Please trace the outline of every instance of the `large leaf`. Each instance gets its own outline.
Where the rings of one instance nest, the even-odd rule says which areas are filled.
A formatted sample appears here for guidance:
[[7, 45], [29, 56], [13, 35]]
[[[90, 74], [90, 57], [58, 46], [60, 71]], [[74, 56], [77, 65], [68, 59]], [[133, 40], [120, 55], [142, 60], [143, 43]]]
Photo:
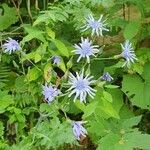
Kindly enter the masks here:
[[135, 148], [141, 149], [145, 149], [149, 150], [150, 146], [150, 135], [146, 134], [141, 134], [140, 132], [136, 131], [135, 132], [127, 133], [123, 135], [122, 136], [114, 133], [111, 133], [107, 135], [103, 138], [100, 140], [98, 149], [96, 150], [133, 150]]
[[4, 14], [0, 16], [0, 31], [2, 31], [6, 29], [10, 26], [18, 21], [18, 18], [17, 13], [15, 8], [8, 7], [8, 5], [6, 4], [2, 4], [2, 6], [4, 10]]
[[124, 34], [125, 39], [130, 39], [128, 40], [132, 39], [136, 34], [137, 36], [138, 31], [139, 32], [141, 25], [140, 21], [133, 21], [128, 24], [127, 25], [127, 26], [125, 27]]
[[149, 62], [145, 64], [143, 71], [142, 76], [145, 81], [141, 80], [143, 79], [137, 75], [126, 75], [123, 77], [122, 88], [123, 92], [125, 92], [130, 100], [131, 100], [132, 104], [142, 108], [145, 109], [150, 109], [150, 91], [149, 93], [150, 85], [150, 77], [149, 79], [150, 71], [150, 62]]

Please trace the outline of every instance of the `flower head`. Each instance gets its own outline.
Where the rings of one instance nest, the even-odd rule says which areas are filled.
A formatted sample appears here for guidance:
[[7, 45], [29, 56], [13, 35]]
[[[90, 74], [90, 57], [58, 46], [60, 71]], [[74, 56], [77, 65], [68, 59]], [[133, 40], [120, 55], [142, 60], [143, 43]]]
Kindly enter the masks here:
[[108, 24], [105, 23], [107, 19], [106, 20], [102, 20], [103, 16], [102, 14], [99, 19], [100, 20], [95, 20], [92, 14], [90, 14], [86, 19], [86, 25], [85, 25], [81, 28], [83, 28], [83, 31], [85, 31], [89, 29], [92, 29], [92, 31], [91, 35], [93, 36], [95, 33], [98, 37], [99, 35], [103, 36], [102, 32], [104, 31], [108, 31], [110, 30], [106, 28], [106, 25]]
[[69, 95], [70, 98], [75, 92], [74, 103], [75, 101], [79, 96], [80, 98], [80, 102], [86, 102], [86, 98], [88, 94], [91, 98], [94, 98], [96, 90], [90, 87], [90, 83], [91, 84], [95, 82], [94, 80], [92, 81], [90, 80], [94, 77], [92, 75], [90, 78], [88, 74], [86, 77], [84, 77], [83, 72], [83, 70], [80, 76], [77, 72], [76, 74], [76, 78], [74, 75], [70, 74], [69, 79], [69, 84], [71, 87], [67, 90], [70, 91], [71, 91]]
[[61, 61], [61, 57], [59, 56], [53, 56], [52, 59], [55, 65], [56, 63], [58, 66]]
[[106, 81], [111, 82], [113, 79], [109, 73], [107, 71], [106, 74], [105, 72], [101, 78], [101, 80], [105, 80]]
[[60, 94], [60, 90], [59, 90], [56, 88], [50, 85], [51, 86], [47, 86], [47, 83], [46, 85], [41, 87], [43, 88], [42, 94], [45, 96], [45, 100], [49, 103], [52, 102], [55, 98], [56, 97]]
[[73, 132], [74, 134], [78, 141], [79, 139], [80, 141], [81, 136], [82, 136], [86, 137], [87, 131], [82, 125], [84, 122], [80, 121], [75, 121], [77, 122], [73, 122]]
[[75, 50], [72, 51], [76, 53], [74, 54], [79, 54], [80, 55], [78, 59], [77, 60], [78, 63], [82, 57], [85, 58], [86, 56], [88, 64], [90, 61], [90, 56], [95, 56], [95, 53], [97, 53], [100, 51], [96, 48], [98, 48], [98, 45], [92, 45], [92, 43], [88, 38], [86, 39], [81, 38], [81, 43], [79, 45], [75, 44]]
[[130, 67], [131, 63], [134, 63], [135, 59], [136, 61], [137, 59], [132, 46], [132, 43], [129, 42], [129, 40], [126, 40], [124, 44], [125, 45], [121, 44], [121, 46], [123, 51], [122, 51], [121, 55], [126, 61], [123, 66], [124, 67], [125, 66]]
[[7, 41], [6, 39], [6, 43], [3, 44], [2, 47], [3, 48], [5, 53], [9, 52], [8, 53], [10, 54], [15, 51], [21, 50], [21, 48], [18, 42], [17, 41], [10, 38], [9, 37]]

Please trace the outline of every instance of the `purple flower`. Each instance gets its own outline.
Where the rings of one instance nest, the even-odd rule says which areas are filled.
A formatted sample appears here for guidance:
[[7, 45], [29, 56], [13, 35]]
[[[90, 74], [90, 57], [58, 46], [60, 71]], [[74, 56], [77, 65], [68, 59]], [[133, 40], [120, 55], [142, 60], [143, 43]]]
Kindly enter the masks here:
[[52, 59], [54, 63], [54, 64], [59, 65], [61, 61], [61, 57], [59, 56], [53, 56]]
[[123, 52], [122, 51], [121, 56], [127, 61], [123, 64], [123, 68], [125, 66], [130, 67], [131, 63], [134, 63], [135, 59], [136, 61], [137, 59], [132, 46], [132, 43], [129, 42], [129, 40], [126, 40], [124, 44], [125, 45], [121, 44], [121, 45]]
[[81, 38], [81, 43], [78, 44], [80, 45], [75, 44], [75, 50], [72, 51], [76, 53], [74, 54], [79, 54], [80, 55], [77, 61], [78, 63], [82, 57], [85, 58], [86, 57], [87, 58], [87, 62], [90, 63], [90, 56], [95, 56], [95, 53], [97, 53], [100, 51], [96, 48], [98, 48], [98, 45], [92, 45], [92, 40], [91, 42], [88, 38], [86, 39]]
[[2, 47], [3, 48], [5, 53], [9, 53], [10, 54], [15, 51], [21, 50], [21, 48], [18, 42], [17, 41], [10, 38], [9, 37], [7, 41], [6, 39], [6, 43], [3, 44]]
[[103, 80], [111, 82], [113, 79], [109, 73], [107, 71], [106, 74], [105, 72], [101, 78], [101, 80]]
[[86, 98], [88, 94], [91, 98], [94, 98], [96, 90], [90, 87], [90, 84], [95, 82], [94, 80], [90, 80], [94, 77], [92, 75], [90, 78], [88, 74], [86, 77], [84, 77], [83, 72], [83, 70], [80, 76], [77, 72], [76, 74], [76, 78], [74, 75], [70, 74], [69, 79], [69, 84], [71, 87], [67, 90], [70, 91], [69, 97], [71, 97], [74, 93], [76, 94], [74, 98], [74, 103], [75, 101], [79, 96], [80, 98], [80, 102], [86, 102]]
[[83, 27], [83, 32], [89, 29], [92, 29], [92, 31], [91, 35], [93, 36], [95, 33], [98, 37], [99, 35], [103, 36], [102, 32], [105, 31], [109, 31], [106, 27], [107, 24], [105, 23], [107, 19], [106, 20], [102, 20], [103, 16], [102, 14], [99, 19], [100, 20], [95, 20], [92, 14], [90, 14], [86, 19], [86, 25], [83, 26], [82, 29]]
[[49, 103], [51, 103], [55, 98], [56, 97], [60, 94], [60, 90], [50, 85], [51, 86], [47, 86], [47, 84], [44, 86], [42, 86], [43, 90], [42, 93], [45, 97], [45, 100]]
[[77, 122], [73, 122], [73, 132], [77, 140], [80, 140], [81, 136], [82, 136], [86, 137], [87, 131], [82, 125], [84, 122], [80, 121], [75, 121]]

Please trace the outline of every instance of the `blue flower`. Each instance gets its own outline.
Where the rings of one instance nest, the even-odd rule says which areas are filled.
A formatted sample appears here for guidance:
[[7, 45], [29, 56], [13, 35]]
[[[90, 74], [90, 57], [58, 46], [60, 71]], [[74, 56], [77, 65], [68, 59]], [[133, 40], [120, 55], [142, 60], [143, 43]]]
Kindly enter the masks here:
[[77, 61], [78, 63], [82, 57], [85, 58], [86, 57], [87, 58], [87, 62], [90, 63], [90, 56], [95, 56], [95, 53], [97, 53], [100, 51], [96, 48], [98, 48], [98, 45], [92, 45], [92, 40], [91, 42], [88, 38], [86, 39], [81, 38], [81, 43], [78, 44], [80, 45], [75, 44], [75, 50], [72, 51], [76, 53], [74, 54], [79, 54], [80, 55]]
[[51, 86], [47, 86], [47, 84], [44, 86], [42, 86], [43, 90], [42, 93], [45, 97], [45, 100], [49, 103], [51, 103], [55, 98], [56, 97], [60, 94], [60, 90], [50, 85]]
[[111, 82], [113, 79], [109, 73], [107, 71], [106, 74], [105, 72], [101, 78], [101, 80], [105, 80], [106, 81]]
[[131, 63], [134, 63], [135, 59], [136, 61], [137, 59], [132, 46], [132, 43], [129, 42], [129, 40], [126, 40], [124, 44], [125, 45], [121, 44], [121, 45], [123, 52], [122, 51], [121, 56], [127, 61], [123, 64], [123, 68], [125, 66], [130, 67]]
[[54, 64], [59, 65], [61, 61], [61, 57], [59, 56], [53, 56], [52, 59], [54, 63]]
[[8, 53], [10, 54], [15, 51], [21, 50], [21, 48], [18, 42], [17, 41], [10, 38], [9, 37], [7, 41], [6, 39], [6, 43], [3, 44], [2, 47], [3, 48], [5, 53], [9, 52]]
[[90, 78], [88, 74], [86, 77], [84, 77], [83, 72], [83, 70], [80, 76], [77, 72], [76, 74], [76, 78], [74, 75], [70, 74], [69, 79], [69, 86], [72, 86], [67, 90], [70, 91], [69, 97], [70, 97], [74, 94], [75, 94], [74, 101], [75, 103], [75, 101], [79, 96], [80, 98], [80, 102], [86, 102], [86, 98], [88, 94], [91, 98], [94, 98], [96, 90], [90, 87], [90, 83], [91, 84], [95, 82], [94, 80], [90, 80], [94, 77], [92, 75]]
[[80, 121], [75, 121], [77, 122], [73, 122], [73, 132], [77, 140], [80, 140], [81, 136], [82, 136], [86, 137], [87, 131], [82, 125], [84, 122]]
[[92, 14], [90, 14], [86, 19], [86, 25], [85, 25], [82, 27], [80, 27], [84, 29], [82, 30], [83, 32], [89, 29], [92, 29], [92, 31], [91, 35], [93, 36], [95, 33], [98, 37], [99, 35], [103, 36], [102, 32], [104, 31], [108, 31], [110, 30], [106, 28], [107, 23], [105, 23], [107, 19], [106, 20], [102, 20], [103, 16], [102, 14], [99, 19], [100, 20], [95, 20]]

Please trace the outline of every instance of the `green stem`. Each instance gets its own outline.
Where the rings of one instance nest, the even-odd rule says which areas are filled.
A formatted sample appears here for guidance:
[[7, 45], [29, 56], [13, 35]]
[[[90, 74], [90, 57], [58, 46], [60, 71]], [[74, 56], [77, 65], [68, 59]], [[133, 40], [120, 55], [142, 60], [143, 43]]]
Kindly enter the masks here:
[[106, 58], [94, 58], [91, 60], [113, 60], [117, 59], [113, 57], [110, 57]]

